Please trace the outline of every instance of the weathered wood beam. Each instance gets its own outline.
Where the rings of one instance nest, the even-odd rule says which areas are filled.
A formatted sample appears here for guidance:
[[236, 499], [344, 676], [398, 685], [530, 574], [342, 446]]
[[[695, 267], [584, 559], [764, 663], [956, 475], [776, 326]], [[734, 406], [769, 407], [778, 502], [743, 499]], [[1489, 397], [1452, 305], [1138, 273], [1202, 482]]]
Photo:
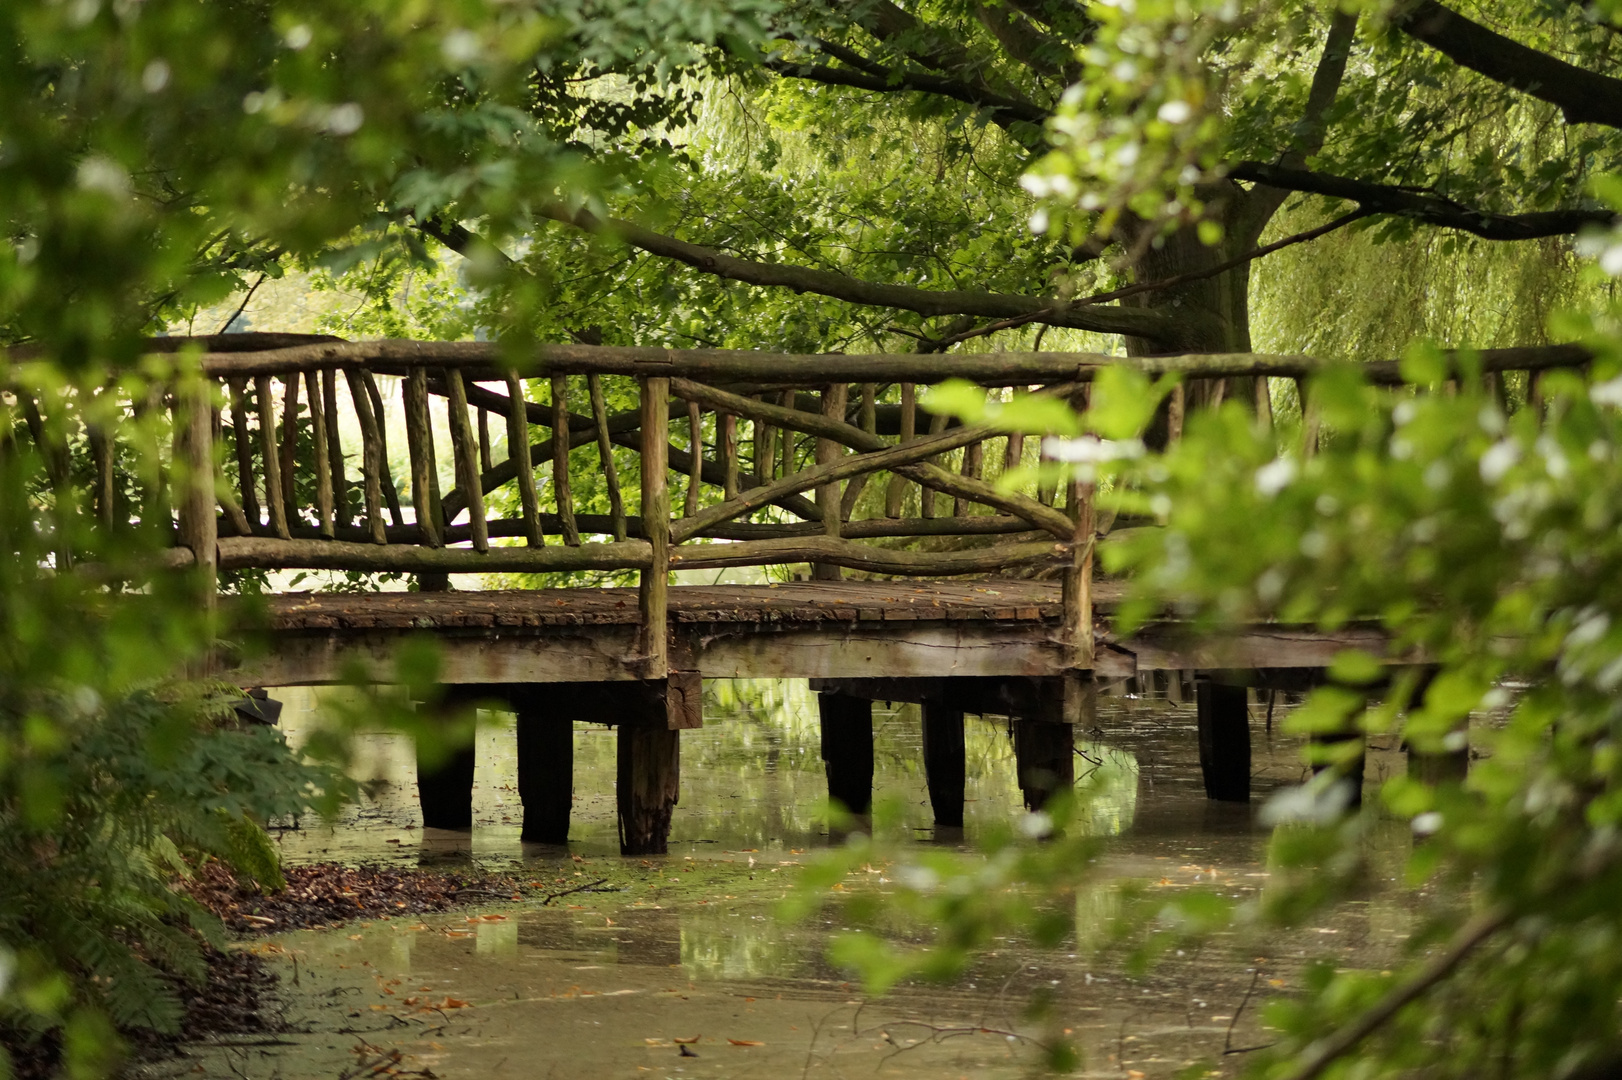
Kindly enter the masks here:
[[804, 562], [821, 563], [875, 573], [914, 576], [941, 576], [994, 573], [1013, 567], [1061, 560], [1066, 553], [1064, 546], [1047, 541], [942, 552], [924, 552], [876, 547], [837, 537], [812, 537], [684, 546], [670, 550], [671, 569], [712, 569], [725, 567], [779, 565]]
[[219, 540], [220, 569], [264, 568], [269, 569], [355, 570], [369, 572], [516, 573], [585, 570], [643, 569], [651, 564], [652, 550], [646, 541], [632, 540], [611, 544], [583, 544], [578, 547], [491, 547], [486, 554], [468, 549], [356, 543], [341, 541], [230, 537]]
[[[1303, 377], [1347, 361], [1327, 357], [1243, 353], [1132, 357], [1080, 352], [921, 354], [780, 354], [746, 350], [672, 349], [557, 344], [540, 346], [522, 373], [530, 377], [552, 373], [680, 377], [712, 381], [768, 380], [814, 387], [835, 379], [851, 382], [932, 382], [955, 377], [992, 385], [1026, 385], [1045, 382], [1088, 381], [1105, 366], [1127, 365], [1152, 375], [1175, 374], [1205, 378], [1258, 376]], [[491, 342], [427, 342], [389, 339], [363, 342], [325, 342], [257, 352], [209, 353], [202, 360], [204, 372], [216, 376], [245, 377], [327, 366], [371, 368], [381, 373], [402, 373], [413, 366], [475, 368], [480, 378], [501, 379], [511, 363], [500, 344]], [[1476, 353], [1483, 371], [1528, 370], [1580, 366], [1594, 359], [1592, 351], [1579, 343], [1480, 350]], [[1357, 365], [1369, 380], [1381, 384], [1403, 384], [1399, 360], [1385, 360]], [[1463, 374], [1459, 350], [1448, 353], [1456, 375]]]

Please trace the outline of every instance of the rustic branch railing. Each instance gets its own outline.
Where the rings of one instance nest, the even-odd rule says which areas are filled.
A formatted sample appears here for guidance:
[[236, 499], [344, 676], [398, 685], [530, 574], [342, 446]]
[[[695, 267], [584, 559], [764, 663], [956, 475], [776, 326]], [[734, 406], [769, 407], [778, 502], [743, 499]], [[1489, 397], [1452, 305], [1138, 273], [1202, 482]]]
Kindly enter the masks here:
[[[1093, 492], [1080, 484], [1031, 496], [1002, 490], [983, 476], [987, 461], [1011, 470], [1039, 449], [1022, 436], [951, 423], [922, 409], [915, 387], [951, 376], [1074, 400], [1099, 369], [1119, 358], [1061, 353], [802, 357], [755, 353], [549, 346], [528, 371], [509, 370], [494, 345], [275, 339], [255, 352], [228, 338], [207, 340], [201, 375], [171, 394], [174, 480], [158, 474], [144, 483], [140, 518], [174, 522], [177, 546], [210, 571], [302, 569], [423, 574], [620, 571], [640, 574], [647, 677], [664, 677], [666, 585], [669, 570], [811, 563], [818, 578], [837, 578], [842, 568], [889, 575], [944, 576], [1048, 565], [1064, 582], [1063, 644], [1076, 668], [1091, 665]], [[1306, 357], [1197, 357], [1134, 359], [1149, 373], [1294, 377], [1298, 386], [1323, 363]], [[1580, 348], [1560, 347], [1480, 353], [1479, 371], [1527, 371], [1529, 393], [1538, 371], [1587, 361]], [[114, 521], [116, 448], [102, 428], [85, 428], [95, 514]], [[73, 484], [68, 447], [50, 432], [32, 395], [14, 391], [56, 490]], [[960, 540], [953, 551], [894, 547], [872, 541], [930, 537]], [[390, 467], [390, 427], [405, 439], [404, 500]], [[126, 403], [127, 414], [150, 417], [166, 401], [163, 394]], [[621, 477], [632, 464], [638, 470], [636, 508], [629, 508]], [[1400, 382], [1396, 365], [1368, 365], [1373, 382]], [[454, 481], [442, 494], [439, 464], [447, 455]], [[1310, 402], [1303, 427], [1309, 453], [1315, 440]], [[1182, 425], [1180, 396], [1168, 424], [1175, 439]], [[505, 457], [491, 434], [505, 435]], [[610, 400], [635, 404], [615, 413]]]

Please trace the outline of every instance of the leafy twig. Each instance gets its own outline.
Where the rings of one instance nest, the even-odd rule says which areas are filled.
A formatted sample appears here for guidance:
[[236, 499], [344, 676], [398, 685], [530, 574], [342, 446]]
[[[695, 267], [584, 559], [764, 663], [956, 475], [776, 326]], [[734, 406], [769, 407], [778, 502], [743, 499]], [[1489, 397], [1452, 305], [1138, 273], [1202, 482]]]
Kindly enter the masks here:
[[1355, 1048], [1361, 1041], [1381, 1027], [1405, 1006], [1446, 977], [1481, 943], [1503, 928], [1512, 918], [1507, 908], [1497, 907], [1478, 914], [1457, 932], [1443, 951], [1436, 956], [1411, 979], [1392, 988], [1372, 1007], [1355, 1020], [1311, 1045], [1297, 1069], [1285, 1075], [1285, 1080], [1312, 1080], [1324, 1072], [1330, 1064]]
[[589, 883], [555, 893], [549, 894], [541, 901], [543, 905], [551, 903], [553, 900], [579, 892], [585, 891], [607, 882], [607, 877]]

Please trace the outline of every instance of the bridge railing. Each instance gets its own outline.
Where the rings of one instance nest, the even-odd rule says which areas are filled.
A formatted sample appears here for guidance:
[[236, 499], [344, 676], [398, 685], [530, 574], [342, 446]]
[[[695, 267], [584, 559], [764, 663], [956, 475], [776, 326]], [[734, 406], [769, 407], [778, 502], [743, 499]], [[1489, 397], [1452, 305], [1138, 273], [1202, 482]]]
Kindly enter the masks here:
[[[262, 341], [206, 339], [200, 379], [113, 403], [137, 419], [172, 409], [172, 473], [147, 477], [141, 505], [121, 512], [175, 526], [176, 559], [214, 569], [319, 570], [413, 573], [427, 586], [451, 573], [637, 571], [650, 669], [662, 665], [668, 570], [811, 563], [816, 578], [837, 579], [841, 567], [889, 575], [946, 576], [1050, 565], [1065, 585], [1063, 641], [1077, 667], [1091, 664], [1092, 497], [1083, 484], [1025, 494], [1000, 490], [985, 474], [1036, 456], [1024, 436], [954, 423], [921, 407], [918, 386], [958, 375], [992, 388], [1061, 396], [1079, 405], [1093, 372], [1117, 358], [1087, 354], [804, 356], [735, 352], [553, 346], [514, 371], [496, 346], [481, 343]], [[74, 445], [87, 460], [95, 512], [116, 519], [118, 450], [92, 419], [75, 439], [40, 420], [73, 405], [14, 392], [55, 484], [69, 484]], [[1492, 373], [1570, 364], [1582, 357], [1506, 350], [1486, 361]], [[1305, 358], [1234, 357], [1232, 374], [1306, 375]], [[1224, 357], [1171, 357], [1139, 363], [1221, 376]], [[391, 468], [390, 440], [404, 437], [404, 469]], [[454, 480], [441, 484], [442, 461]]]

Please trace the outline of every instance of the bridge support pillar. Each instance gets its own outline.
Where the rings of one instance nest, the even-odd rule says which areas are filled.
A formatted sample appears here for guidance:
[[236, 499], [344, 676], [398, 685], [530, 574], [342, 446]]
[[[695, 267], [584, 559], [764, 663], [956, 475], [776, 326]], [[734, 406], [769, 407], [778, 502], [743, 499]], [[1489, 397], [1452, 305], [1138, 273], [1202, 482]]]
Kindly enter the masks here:
[[1024, 804], [1029, 811], [1041, 810], [1055, 793], [1073, 788], [1075, 781], [1074, 758], [1074, 728], [1070, 723], [1023, 717], [1017, 717], [1012, 721], [1017, 774]]
[[961, 828], [964, 823], [964, 802], [966, 778], [966, 762], [964, 712], [938, 703], [926, 702], [921, 706], [922, 722], [922, 749], [928, 789], [936, 827]]
[[874, 767], [872, 727], [872, 702], [866, 699], [837, 693], [818, 693], [822, 755], [825, 766], [830, 800], [840, 803], [849, 813], [860, 816], [868, 814], [871, 808]]
[[1247, 688], [1204, 680], [1196, 684], [1196, 702], [1200, 761], [1207, 797], [1217, 801], [1248, 802], [1251, 794], [1251, 749]]
[[660, 700], [657, 709], [648, 709], [640, 716], [629, 708], [617, 728], [617, 807], [621, 851], [623, 855], [663, 854], [667, 852], [672, 815], [679, 796], [679, 731], [669, 727], [665, 704]]
[[572, 808], [573, 724], [569, 715], [549, 715], [530, 701], [516, 704], [517, 785], [523, 808], [522, 841], [531, 843], [562, 844], [567, 842]]
[[431, 768], [425, 767], [419, 754], [417, 783], [424, 827], [451, 830], [470, 830], [473, 823], [472, 797], [475, 762], [475, 752], [472, 745], [455, 750], [450, 757]]

